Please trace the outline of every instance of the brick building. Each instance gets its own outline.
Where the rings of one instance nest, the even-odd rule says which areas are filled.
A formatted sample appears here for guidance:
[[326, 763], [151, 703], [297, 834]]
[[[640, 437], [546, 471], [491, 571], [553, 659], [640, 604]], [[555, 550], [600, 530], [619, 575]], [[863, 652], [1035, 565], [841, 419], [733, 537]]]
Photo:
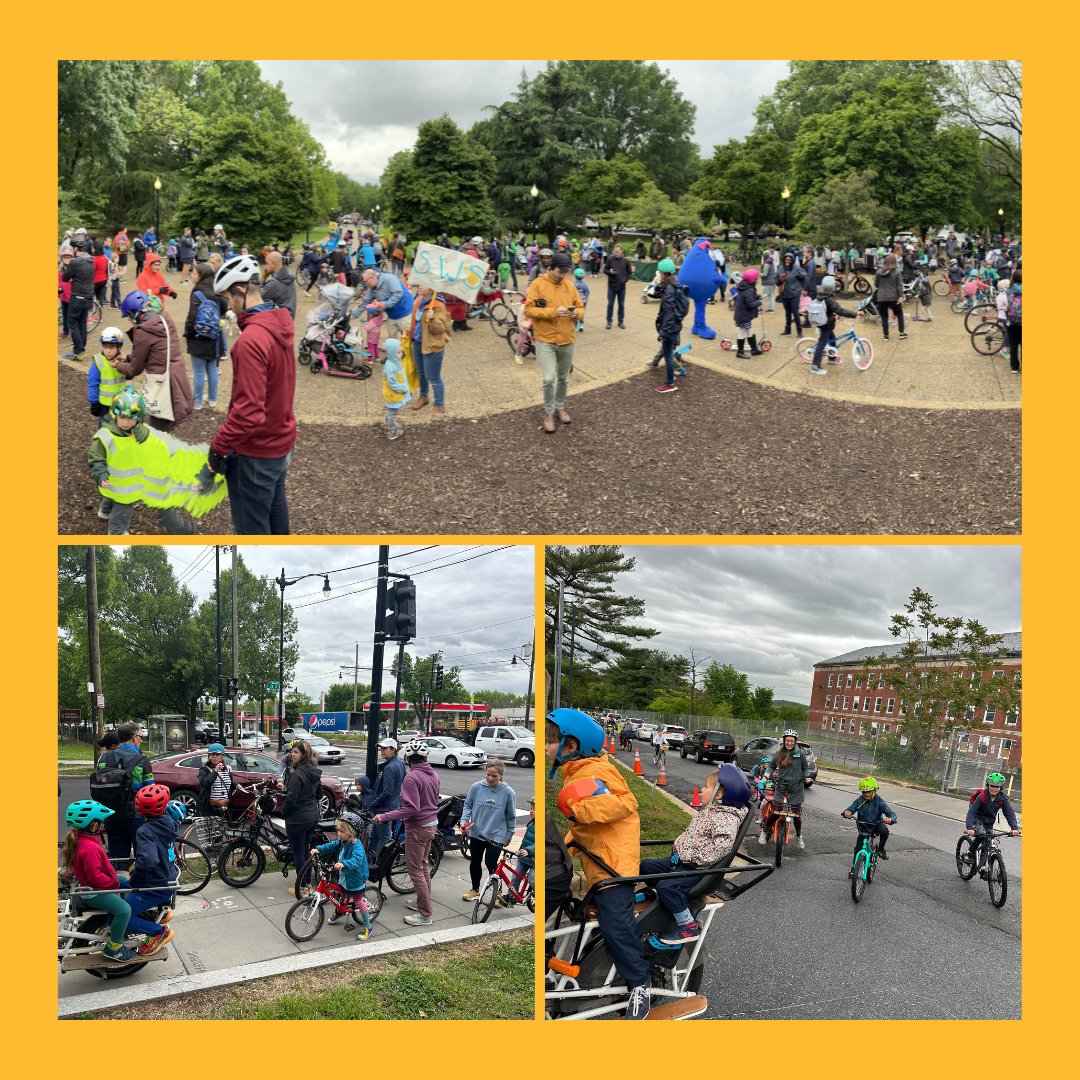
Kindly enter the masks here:
[[[857, 742], [875, 738], [879, 732], [883, 734], [902, 729], [898, 698], [876, 671], [863, 672], [866, 658], [900, 653], [903, 645], [893, 644], [861, 648], [816, 663], [808, 717], [808, 738], [823, 732], [835, 733], [836, 738]], [[965, 718], [955, 718], [951, 725], [960, 727], [954, 749], [962, 759], [968, 756], [1020, 766], [1022, 710], [1010, 711], [988, 707], [975, 716], [971, 709]], [[1002, 634], [1002, 643], [1005, 653], [995, 660], [992, 673], [1019, 678], [1022, 662], [1022, 634], [1018, 632]], [[940, 750], [948, 749], [947, 735], [940, 742]]]

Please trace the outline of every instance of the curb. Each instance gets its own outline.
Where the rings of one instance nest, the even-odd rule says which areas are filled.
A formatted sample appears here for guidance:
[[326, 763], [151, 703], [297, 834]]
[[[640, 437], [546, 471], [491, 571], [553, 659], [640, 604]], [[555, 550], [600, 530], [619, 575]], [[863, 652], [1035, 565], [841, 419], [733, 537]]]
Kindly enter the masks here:
[[646, 779], [642, 776], [637, 776], [633, 772], [632, 766], [627, 765], [618, 759], [613, 757], [609, 754], [609, 759], [642, 782], [650, 786], [659, 794], [665, 798], [675, 806], [692, 815], [697, 813], [696, 808], [693, 808], [651, 781]]
[[251, 982], [266, 978], [434, 945], [491, 935], [534, 926], [534, 917], [527, 914], [498, 922], [454, 927], [400, 939], [346, 946], [209, 972], [204, 974], [175, 976], [157, 983], [136, 985], [59, 999], [58, 1019], [71, 1019], [88, 1012], [97, 1012], [126, 1005], [166, 999], [198, 991]]

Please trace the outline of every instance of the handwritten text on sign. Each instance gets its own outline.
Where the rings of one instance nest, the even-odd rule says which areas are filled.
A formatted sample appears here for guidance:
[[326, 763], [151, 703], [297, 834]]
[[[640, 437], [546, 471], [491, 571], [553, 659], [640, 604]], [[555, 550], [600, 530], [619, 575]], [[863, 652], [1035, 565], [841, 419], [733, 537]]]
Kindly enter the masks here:
[[447, 292], [468, 302], [474, 301], [488, 269], [487, 263], [457, 251], [424, 242], [420, 242], [417, 247], [409, 277], [410, 287], [423, 286], [429, 287], [439, 292]]

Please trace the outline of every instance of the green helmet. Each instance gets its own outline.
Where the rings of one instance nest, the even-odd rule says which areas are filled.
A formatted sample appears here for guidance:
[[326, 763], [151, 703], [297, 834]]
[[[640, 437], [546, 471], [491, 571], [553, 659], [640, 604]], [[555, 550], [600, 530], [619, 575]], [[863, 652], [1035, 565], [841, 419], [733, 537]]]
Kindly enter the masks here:
[[126, 386], [115, 397], [111, 406], [113, 414], [117, 417], [134, 418], [141, 421], [146, 419], [147, 411], [147, 405], [143, 394], [135, 386]]
[[860, 792], [875, 791], [877, 790], [879, 786], [877, 781], [873, 776], [860, 779], [858, 787]]
[[1005, 782], [1005, 778], [1003, 774], [995, 772], [988, 775], [985, 782], [989, 785], [994, 785], [1003, 786]]
[[665, 273], [674, 273], [676, 269], [674, 261], [670, 258], [664, 258], [659, 262], [657, 267], [658, 271]]

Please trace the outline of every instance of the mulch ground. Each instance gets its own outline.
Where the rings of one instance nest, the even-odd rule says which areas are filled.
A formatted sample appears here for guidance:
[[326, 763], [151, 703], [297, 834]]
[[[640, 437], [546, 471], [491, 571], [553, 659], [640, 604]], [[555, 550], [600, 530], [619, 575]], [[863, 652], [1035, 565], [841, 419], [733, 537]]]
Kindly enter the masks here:
[[[346, 427], [303, 422], [287, 485], [292, 529], [296, 534], [1010, 534], [1021, 529], [1021, 415], [1019, 410], [927, 411], [834, 402], [748, 383], [698, 368], [682, 381], [676, 394], [656, 395], [653, 371], [569, 399], [573, 422], [549, 437], [540, 430], [541, 410], [532, 407], [481, 419], [411, 425], [403, 439], [390, 444], [374, 425]], [[59, 533], [105, 534], [104, 523], [96, 518], [97, 496], [86, 468], [86, 451], [95, 426], [85, 403], [85, 376], [61, 365], [59, 384]], [[176, 431], [189, 442], [208, 441], [224, 416], [204, 409]], [[201, 534], [232, 533], [227, 503], [199, 523]], [[161, 533], [157, 515], [144, 510], [135, 515], [139, 533]]]

